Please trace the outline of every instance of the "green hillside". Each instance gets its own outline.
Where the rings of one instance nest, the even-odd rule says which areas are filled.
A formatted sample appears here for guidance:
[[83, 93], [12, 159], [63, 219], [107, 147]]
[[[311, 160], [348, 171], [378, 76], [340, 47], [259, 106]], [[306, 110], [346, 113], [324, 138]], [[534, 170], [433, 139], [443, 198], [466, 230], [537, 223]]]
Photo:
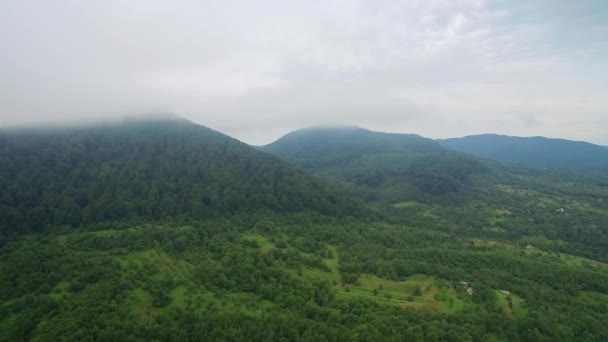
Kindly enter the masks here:
[[48, 227], [69, 227], [113, 221], [153, 221], [168, 218], [200, 219], [244, 211], [269, 210], [275, 212], [291, 212], [310, 210], [330, 215], [361, 215], [361, 207], [355, 201], [340, 195], [318, 180], [279, 160], [225, 135], [181, 119], [160, 119], [144, 121], [129, 121], [85, 128], [5, 130], [0, 132], [0, 237], [15, 232], [41, 231]]
[[[67, 129], [10, 131], [0, 133], [1, 216], [0, 273], [0, 341], [474, 341], [608, 341], [608, 174], [565, 172], [504, 166], [449, 151], [431, 140], [412, 135], [386, 134], [353, 128], [301, 130], [265, 148], [296, 166], [216, 132], [183, 120], [155, 120]], [[362, 204], [361, 195], [374, 210]], [[319, 178], [300, 169], [313, 171]]]
[[282, 158], [299, 167], [328, 179], [347, 183], [366, 193], [369, 200], [381, 199], [401, 200], [417, 196], [426, 196], [435, 199], [439, 196], [459, 191], [465, 187], [471, 176], [485, 172], [485, 167], [473, 158], [444, 148], [435, 141], [412, 134], [393, 134], [377, 132], [355, 127], [339, 127], [335, 128], [307, 128], [290, 133], [261, 149]]
[[573, 264], [548, 252], [531, 251], [517, 242], [496, 242], [405, 226], [350, 221], [320, 220], [310, 215], [269, 216], [247, 223], [247, 216], [209, 220], [188, 225], [166, 224], [133, 225], [128, 228], [30, 236], [7, 244], [0, 255], [0, 341], [27, 340], [47, 341], [66, 340], [304, 340], [309, 341], [398, 340], [404, 337], [415, 340], [579, 340], [600, 341], [607, 335], [608, 277], [605, 264]]
[[601, 222], [608, 222], [608, 188], [608, 173], [577, 173], [501, 165], [495, 162], [480, 160], [445, 148], [435, 141], [415, 135], [381, 133], [354, 127], [312, 128], [295, 131], [262, 148], [305, 170], [313, 172], [328, 181], [350, 187], [353, 193], [383, 212], [392, 222], [473, 237], [488, 237], [493, 239], [524, 240], [531, 236], [545, 236], [552, 242], [550, 248], [608, 262], [608, 228]]

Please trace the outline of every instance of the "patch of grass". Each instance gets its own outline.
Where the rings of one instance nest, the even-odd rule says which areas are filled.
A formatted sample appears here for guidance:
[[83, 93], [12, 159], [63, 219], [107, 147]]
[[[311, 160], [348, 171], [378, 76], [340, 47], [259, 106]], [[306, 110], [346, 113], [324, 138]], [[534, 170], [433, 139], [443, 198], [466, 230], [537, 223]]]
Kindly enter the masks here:
[[158, 310], [152, 307], [151, 302], [152, 302], [152, 298], [150, 294], [141, 288], [137, 288], [129, 292], [128, 299], [132, 303], [133, 313], [136, 318], [141, 322], [145, 322], [147, 324], [152, 324], [157, 316]]
[[564, 264], [576, 267], [595, 268], [603, 269], [604, 270], [608, 270], [608, 264], [598, 261], [590, 259], [569, 254], [554, 252], [549, 252], [533, 246], [533, 247], [525, 249], [525, 253], [528, 255], [550, 258], [555, 261]]
[[444, 313], [454, 313], [462, 311], [465, 307], [465, 303], [462, 299], [458, 298], [456, 291], [452, 288], [448, 287], [442, 287], [438, 292], [435, 298], [441, 302], [438, 307], [438, 311]]
[[440, 217], [432, 212], [434, 211], [430, 209], [426, 209], [422, 214], [422, 216], [429, 218], [435, 219], [438, 220], [440, 219]]
[[423, 289], [423, 294], [426, 287], [433, 284], [434, 278], [424, 275], [413, 275], [402, 281], [391, 280], [378, 277], [374, 275], [363, 275], [359, 277], [359, 282], [361, 287], [372, 289], [376, 288], [377, 290], [381, 286], [383, 290], [397, 294], [410, 295], [414, 292], [416, 285], [420, 285]]
[[398, 304], [406, 300], [406, 296], [405, 295], [389, 291], [380, 291], [364, 287], [356, 286], [351, 286], [350, 285], [343, 287], [338, 287], [338, 294], [342, 294], [346, 296], [352, 296], [363, 297], [368, 299], [372, 299], [376, 301], [383, 302], [388, 302], [394, 304]]
[[172, 299], [171, 303], [166, 307], [167, 309], [176, 308], [185, 308], [186, 306], [186, 300], [187, 296], [186, 293], [187, 291], [185, 286], [181, 285], [180, 285], [171, 290], [170, 295]]
[[330, 245], [326, 245], [326, 247], [331, 253], [333, 257], [331, 258], [324, 258], [323, 260], [326, 265], [330, 268], [332, 272], [338, 272], [338, 265], [339, 255], [336, 247]]
[[[341, 280], [340, 274], [336, 271], [326, 272], [316, 268], [304, 268], [302, 271], [302, 275], [310, 280], [314, 280], [327, 281], [331, 283], [339, 284]], [[298, 271], [294, 270], [290, 271], [295, 274]]]
[[49, 294], [49, 297], [55, 300], [61, 300], [63, 296], [67, 293], [67, 289], [69, 285], [68, 281], [63, 281], [58, 284], [55, 287]]
[[608, 307], [608, 295], [601, 293], [593, 291], [580, 291], [575, 299], [580, 303], [588, 305], [592, 305], [603, 304]]
[[[498, 301], [498, 304], [503, 308], [505, 313], [509, 315], [512, 315], [520, 319], [522, 319], [526, 317], [529, 310], [526, 305], [524, 300], [520, 297], [512, 293], [508, 294], [503, 293], [501, 290], [495, 290]], [[508, 298], [510, 297], [512, 306], [508, 304]]]
[[[358, 277], [358, 285], [349, 285], [343, 286], [340, 284], [341, 278], [337, 271], [325, 272], [317, 269], [307, 268], [302, 271], [302, 276], [310, 279], [327, 281], [335, 285], [333, 287], [338, 296], [349, 297], [355, 296], [373, 300], [382, 303], [397, 305], [404, 307], [425, 308], [439, 311], [445, 313], [455, 313], [461, 311], [464, 307], [464, 301], [458, 298], [456, 293], [453, 288], [437, 286], [435, 278], [421, 274], [413, 275], [402, 281], [382, 278], [374, 275], [365, 274]], [[415, 291], [418, 286], [421, 291], [421, 295], [415, 295]]]
[[261, 252], [265, 253], [272, 249], [276, 248], [275, 247], [274, 243], [273, 243], [268, 240], [263, 236], [259, 234], [251, 233], [246, 233], [241, 235], [241, 237], [243, 240], [255, 242], [258, 246], [259, 247]]
[[175, 258], [157, 249], [133, 252], [121, 255], [115, 257], [128, 272], [137, 272], [142, 271], [153, 274], [152, 278], [157, 280], [170, 278], [174, 281], [182, 281], [188, 279], [193, 273], [194, 266], [184, 261]]
[[421, 205], [417, 202], [413, 201], [406, 201], [402, 202], [394, 203], [392, 206], [395, 208], [400, 208], [415, 207]]
[[[505, 229], [502, 228], [497, 226], [491, 226], [489, 227], [483, 228], [484, 231], [495, 233], [504, 233], [506, 232]], [[499, 222], [497, 220], [496, 222], [492, 222], [492, 224], [495, 224]]]

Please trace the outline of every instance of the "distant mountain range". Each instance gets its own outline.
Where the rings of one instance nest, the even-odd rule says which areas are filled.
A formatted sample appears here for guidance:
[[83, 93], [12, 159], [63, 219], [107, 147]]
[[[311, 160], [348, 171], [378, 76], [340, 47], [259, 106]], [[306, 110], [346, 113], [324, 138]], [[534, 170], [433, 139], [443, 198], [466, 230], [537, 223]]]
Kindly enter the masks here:
[[493, 134], [483, 134], [459, 138], [441, 139], [437, 140], [440, 144], [451, 149], [473, 155], [478, 157], [492, 159], [503, 163], [518, 164], [529, 166], [559, 169], [580, 170], [603, 170], [608, 169], [608, 147], [585, 142], [541, 137], [517, 137]]
[[[70, 341], [91, 340], [126, 341], [359, 341], [427, 340], [432, 341], [608, 341], [608, 185], [608, 172], [568, 172], [539, 168], [510, 166], [472, 156], [418, 135], [376, 132], [356, 127], [320, 127], [296, 130], [266, 146], [256, 148], [213, 130], [179, 118], [149, 118], [68, 128], [0, 129], [0, 341]], [[499, 149], [498, 139], [520, 142], [519, 138], [486, 136], [484, 141], [474, 137], [444, 141], [488, 149], [488, 156], [525, 155], [524, 161], [547, 163], [561, 156], [562, 165], [594, 168], [606, 148], [587, 144], [534, 138]]]

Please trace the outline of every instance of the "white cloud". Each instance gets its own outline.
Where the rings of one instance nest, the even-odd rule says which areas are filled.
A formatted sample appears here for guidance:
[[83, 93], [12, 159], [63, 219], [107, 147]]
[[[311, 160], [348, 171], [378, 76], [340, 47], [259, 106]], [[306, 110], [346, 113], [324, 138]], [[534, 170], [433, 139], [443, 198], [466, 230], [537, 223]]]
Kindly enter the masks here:
[[607, 110], [608, 70], [606, 64], [608, 25], [601, 17], [601, 2], [504, 1], [462, 0], [408, 1], [387, 0], [337, 1], [174, 1], [35, 2], [11, 0], [0, 3], [0, 74], [0, 125], [51, 120], [82, 119], [142, 111], [171, 111], [253, 143], [265, 143], [288, 130], [306, 125], [346, 123], [363, 125], [382, 130], [417, 132], [434, 138], [492, 131], [511, 134], [560, 136], [608, 143], [608, 137], [597, 130], [608, 131], [608, 124], [603, 118]]

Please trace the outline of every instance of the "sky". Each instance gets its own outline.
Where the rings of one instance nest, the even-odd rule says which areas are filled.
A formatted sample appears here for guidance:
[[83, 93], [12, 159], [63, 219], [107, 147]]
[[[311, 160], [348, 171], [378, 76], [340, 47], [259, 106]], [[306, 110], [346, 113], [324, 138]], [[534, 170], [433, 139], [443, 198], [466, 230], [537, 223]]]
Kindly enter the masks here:
[[296, 128], [321, 125], [356, 125], [380, 131], [414, 133], [437, 139], [484, 133], [568, 138], [608, 145], [608, 1], [575, 0], [393, 0], [345, 1], [322, 0], [290, 1], [163, 1], [151, 0], [57, 1], [1, 0], [0, 5], [0, 126], [38, 125], [87, 122], [116, 117], [170, 112], [252, 144], [265, 144]]

